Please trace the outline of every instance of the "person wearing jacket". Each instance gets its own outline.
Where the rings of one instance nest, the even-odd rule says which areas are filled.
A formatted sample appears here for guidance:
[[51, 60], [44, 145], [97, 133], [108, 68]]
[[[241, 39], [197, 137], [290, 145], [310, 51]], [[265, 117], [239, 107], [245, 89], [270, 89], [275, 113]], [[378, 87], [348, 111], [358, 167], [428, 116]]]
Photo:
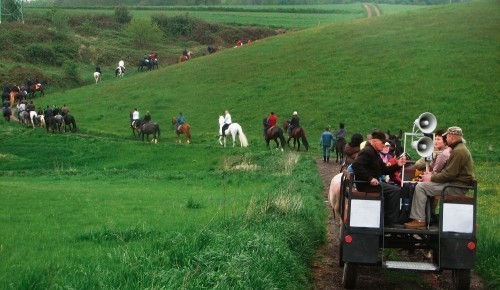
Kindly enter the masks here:
[[399, 170], [407, 163], [404, 157], [398, 159], [397, 163], [391, 166], [387, 166], [382, 160], [378, 154], [384, 147], [386, 140], [385, 134], [379, 131], [376, 131], [371, 134], [372, 138], [358, 155], [352, 165], [356, 181], [362, 181], [355, 184], [359, 192], [379, 192], [382, 187], [384, 198], [384, 225], [390, 227], [400, 228], [404, 227], [399, 222], [400, 195], [401, 187], [380, 181], [381, 175], [390, 175]]

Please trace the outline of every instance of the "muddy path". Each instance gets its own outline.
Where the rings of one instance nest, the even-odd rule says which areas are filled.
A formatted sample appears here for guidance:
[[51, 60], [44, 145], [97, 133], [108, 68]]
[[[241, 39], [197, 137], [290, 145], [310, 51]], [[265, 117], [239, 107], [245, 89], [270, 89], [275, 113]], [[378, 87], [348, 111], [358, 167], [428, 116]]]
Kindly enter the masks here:
[[[343, 289], [342, 284], [342, 280], [343, 268], [338, 266], [339, 225], [334, 220], [332, 210], [328, 200], [328, 193], [331, 180], [335, 174], [339, 172], [339, 165], [336, 163], [324, 163], [321, 157], [316, 160], [318, 169], [323, 181], [323, 193], [325, 204], [329, 213], [327, 230], [328, 240], [327, 244], [320, 248], [316, 254], [312, 269], [316, 290]], [[451, 289], [452, 282], [451, 275], [451, 271], [444, 271], [440, 273], [423, 273], [412, 271], [389, 270], [378, 267], [362, 266], [358, 268], [357, 289], [427, 289], [438, 290]], [[471, 282], [471, 289], [476, 290], [480, 290], [484, 289], [482, 279], [472, 271]], [[417, 258], [425, 259], [422, 252], [416, 252]], [[397, 255], [410, 255], [406, 252], [400, 251]]]

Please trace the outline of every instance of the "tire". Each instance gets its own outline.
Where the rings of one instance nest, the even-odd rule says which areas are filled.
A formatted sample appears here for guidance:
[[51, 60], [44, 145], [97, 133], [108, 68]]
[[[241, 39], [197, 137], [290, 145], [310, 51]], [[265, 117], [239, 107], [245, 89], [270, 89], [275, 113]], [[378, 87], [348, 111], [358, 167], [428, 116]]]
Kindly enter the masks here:
[[471, 277], [470, 269], [453, 269], [452, 272], [453, 285], [453, 289], [458, 290], [466, 290], [470, 289], [470, 275]]
[[344, 235], [344, 226], [342, 222], [340, 226], [339, 243], [339, 247], [338, 266], [343, 268], [344, 264], [342, 256], [343, 258], [343, 253]]
[[356, 284], [357, 274], [357, 264], [350, 262], [345, 262], [344, 265], [343, 275], [342, 282], [344, 289], [354, 289]]

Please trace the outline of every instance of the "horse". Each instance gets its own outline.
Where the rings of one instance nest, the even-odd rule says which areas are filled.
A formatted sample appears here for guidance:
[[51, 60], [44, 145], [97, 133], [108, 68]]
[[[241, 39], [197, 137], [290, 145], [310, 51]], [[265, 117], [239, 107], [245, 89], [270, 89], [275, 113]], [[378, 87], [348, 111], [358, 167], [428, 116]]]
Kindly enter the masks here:
[[222, 132], [222, 128], [224, 124], [224, 118], [223, 116], [219, 116], [219, 142], [221, 146], [226, 147], [226, 136], [231, 133], [233, 143], [233, 147], [235, 147], [236, 143], [236, 138], [237, 134], [239, 136], [240, 146], [243, 147], [248, 147], [248, 141], [246, 136], [243, 131], [241, 126], [237, 123], [231, 123], [224, 132]]
[[51, 129], [53, 134], [56, 130], [60, 132], [61, 132], [61, 128], [65, 126], [65, 124], [63, 116], [59, 114], [56, 114], [58, 115], [48, 117], [46, 121], [46, 129], [48, 133], [50, 128]]
[[139, 59], [138, 70], [143, 71], [144, 67], [146, 67], [148, 71], [150, 71], [154, 68], [154, 64], [155, 65], [153, 61], [146, 59], [141, 59], [140, 61]]
[[29, 117], [32, 125], [33, 127], [34, 129], [35, 127], [35, 122], [38, 121], [38, 113], [37, 115], [36, 111], [30, 111], [29, 113]]
[[178, 61], [178, 63], [186, 61], [192, 58], [194, 54], [192, 51], [188, 51], [187, 54], [188, 55], [183, 55], [179, 56]]
[[10, 122], [11, 114], [12, 116], [12, 111], [11, 107], [7, 106], [8, 107], [2, 107], [2, 114], [3, 116], [7, 122]]
[[[281, 148], [282, 152], [286, 147], [287, 149], [287, 143], [284, 136], [283, 131], [283, 129], [278, 126], [273, 126], [265, 131], [265, 140], [268, 148], [270, 148], [270, 140], [274, 140], [276, 143], [276, 149], [278, 149], [281, 142]], [[267, 122], [267, 118], [264, 118], [263, 122], [264, 124]], [[278, 140], [279, 138], [280, 142]]]
[[340, 213], [340, 199], [341, 185], [343, 172], [337, 174], [333, 177], [331, 181], [329, 190], [328, 199], [332, 207], [334, 218], [335, 219], [341, 220]]
[[46, 126], [44, 115], [39, 114], [37, 117], [37, 121], [39, 124], [41, 128], [47, 127]]
[[9, 92], [10, 106], [13, 106], [14, 103], [18, 104], [22, 99], [22, 95], [20, 91], [14, 90], [12, 90]]
[[334, 149], [336, 154], [336, 163], [339, 163], [339, 161], [342, 163], [344, 159], [344, 151], [346, 143], [346, 142], [345, 138], [340, 138], [336, 140]]
[[140, 125], [139, 131], [142, 138], [142, 141], [144, 141], [144, 136], [146, 135], [147, 140], [149, 141], [149, 135], [153, 133], [153, 139], [150, 141], [153, 143], [157, 143], [160, 136], [160, 128], [158, 124], [152, 122], [148, 122]]
[[[289, 142], [293, 137], [293, 141], [294, 149], [296, 144], [298, 144], [297, 149], [297, 151], [300, 151], [300, 148], [301, 140], [307, 152], [309, 147], [309, 146], [308, 142], [306, 138], [306, 133], [302, 126], [300, 126], [296, 128], [293, 128], [292, 132], [289, 132], [289, 136], [287, 140], [287, 145], [290, 146]], [[290, 123], [291, 122], [287, 121], [284, 124], [284, 130], [288, 132], [288, 128], [290, 127]]]
[[[143, 120], [139, 120], [137, 121], [133, 121], [131, 124], [130, 128], [132, 129], [132, 134], [133, 132], [134, 137], [140, 137], [140, 127], [144, 122]], [[137, 131], [137, 136], [136, 134]]]
[[45, 94], [45, 88], [46, 88], [48, 83], [46, 82], [48, 81], [44, 80], [41, 82], [37, 82], [33, 83], [32, 81], [28, 81], [27, 86], [28, 87], [27, 90], [28, 95], [32, 98], [35, 98], [36, 96], [36, 92], [40, 91], [40, 97], [44, 96]]
[[23, 111], [21, 112], [20, 112], [18, 117], [21, 124], [28, 125], [28, 124], [30, 121], [30, 115], [28, 111]]
[[77, 131], [76, 121], [74, 117], [75, 116], [69, 115], [71, 114], [67, 114], [63, 116], [64, 122], [64, 131], [67, 132], [67, 127], [69, 127], [69, 131], [74, 133], [75, 132]]
[[125, 69], [124, 71], [123, 67], [119, 66], [115, 69], [115, 77], [123, 77], [124, 73]]
[[99, 72], [94, 72], [94, 74], [93, 74], [96, 84], [100, 82], [101, 82], [101, 73]]
[[[175, 128], [175, 132], [177, 135], [177, 142], [181, 143], [181, 139], [180, 136], [181, 134], [185, 134], [186, 136], [186, 142], [189, 144], [191, 140], [190, 127], [190, 125], [186, 123], [184, 123]], [[172, 125], [176, 126], [177, 122], [177, 118], [175, 117], [176, 116], [172, 117]]]

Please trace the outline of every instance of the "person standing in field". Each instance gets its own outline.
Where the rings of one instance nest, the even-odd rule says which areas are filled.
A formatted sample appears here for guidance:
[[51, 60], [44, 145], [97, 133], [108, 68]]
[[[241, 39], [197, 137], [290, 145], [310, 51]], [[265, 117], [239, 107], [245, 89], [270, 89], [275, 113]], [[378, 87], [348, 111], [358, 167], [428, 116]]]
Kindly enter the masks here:
[[323, 161], [325, 162], [329, 162], [330, 152], [335, 138], [331, 132], [330, 127], [326, 127], [324, 132], [322, 134], [320, 140], [320, 146], [322, 146], [323, 152]]

